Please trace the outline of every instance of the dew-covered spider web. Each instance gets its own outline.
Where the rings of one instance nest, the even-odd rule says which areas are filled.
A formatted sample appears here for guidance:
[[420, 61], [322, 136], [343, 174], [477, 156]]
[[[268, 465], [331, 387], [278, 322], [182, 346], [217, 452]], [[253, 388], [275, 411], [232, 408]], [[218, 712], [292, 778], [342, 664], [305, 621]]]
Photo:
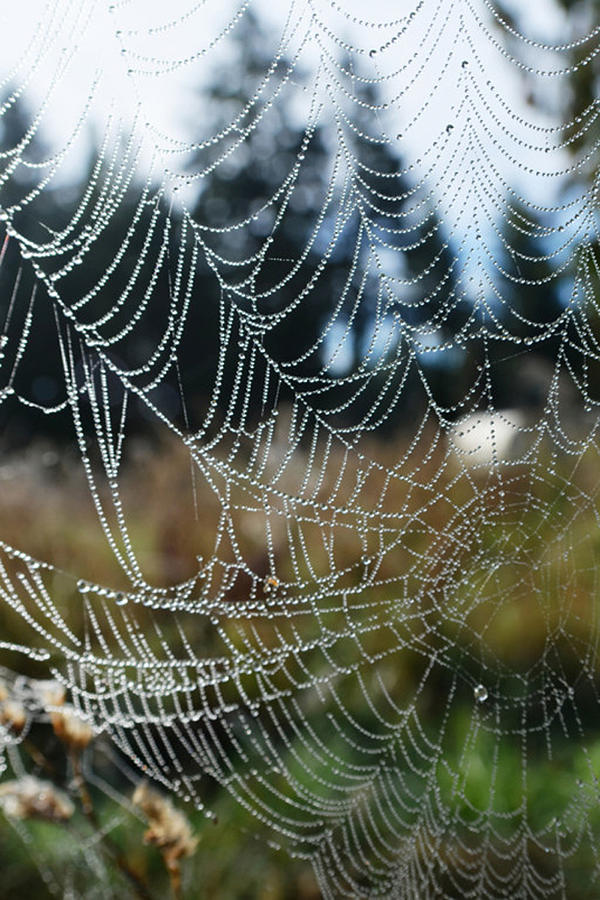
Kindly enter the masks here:
[[[1, 651], [7, 669], [61, 681], [77, 709], [141, 773], [211, 816], [215, 784], [233, 796], [263, 839], [311, 861], [325, 897], [591, 897], [598, 888], [600, 733], [598, 637], [600, 335], [597, 218], [598, 105], [594, 91], [600, 35], [591, 4], [539, 4], [540, 18], [479, 0], [351, 3], [291, 0], [279, 4], [128, 0], [29, 0], [5, 17], [0, 183], [2, 261], [0, 390], [5, 451], [2, 467]], [[15, 500], [30, 447], [42, 436], [48, 473], [31, 477], [27, 510]], [[158, 530], [166, 562], [158, 576], [151, 542]], [[8, 753], [22, 738], [5, 729]], [[62, 502], [72, 487], [82, 507]], [[36, 526], [46, 534], [31, 549]]]

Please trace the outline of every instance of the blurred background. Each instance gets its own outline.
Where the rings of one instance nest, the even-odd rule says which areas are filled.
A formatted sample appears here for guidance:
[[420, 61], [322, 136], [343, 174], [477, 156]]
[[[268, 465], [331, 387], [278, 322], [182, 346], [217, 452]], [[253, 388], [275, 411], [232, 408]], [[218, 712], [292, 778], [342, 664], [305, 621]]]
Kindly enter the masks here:
[[[84, 633], [77, 581], [127, 592], [130, 586], [102, 529], [85, 465], [102, 469], [95, 404], [72, 399], [94, 380], [123, 443], [118, 489], [145, 582], [159, 589], [192, 580], [214, 550], [220, 506], [210, 481], [190, 471], [190, 449], [178, 437], [200, 435], [222, 461], [238, 460], [239, 444], [276, 410], [268, 467], [273, 479], [286, 456], [290, 422], [298, 395], [326, 426], [379, 465], [360, 487], [364, 508], [413, 511], [419, 522], [398, 553], [384, 555], [378, 573], [377, 604], [397, 603], [399, 569], [428, 571], [428, 602], [454, 608], [436, 633], [449, 664], [467, 674], [458, 689], [382, 627], [370, 634], [369, 665], [400, 704], [417, 697], [420, 722], [434, 744], [427, 789], [456, 812], [435, 846], [441, 865], [435, 888], [446, 897], [466, 896], [469, 840], [499, 814], [474, 859], [492, 858], [501, 883], [514, 865], [502, 842], [515, 838], [508, 810], [527, 808], [523, 855], [541, 879], [528, 896], [597, 897], [600, 751], [597, 642], [598, 466], [596, 439], [600, 385], [596, 214], [600, 5], [593, 0], [550, 0], [523, 11], [518, 3], [454, 4], [461, 28], [431, 50], [452, 61], [405, 100], [390, 100], [397, 57], [381, 48], [357, 52], [355, 15], [337, 41], [298, 61], [298, 47], [280, 48], [272, 16], [261, 6], [246, 8], [224, 40], [224, 54], [178, 88], [177, 141], [134, 113], [114, 126], [68, 109], [64, 117], [78, 128], [76, 151], [60, 160], [60, 129], [44, 115], [45, 100], [18, 75], [6, 75], [0, 112], [0, 297], [2, 401], [0, 408], [0, 542], [53, 567], [50, 595], [72, 629]], [[174, 859], [157, 836], [144, 839], [149, 810], [132, 801], [140, 771], [104, 734], [65, 736], [64, 696], [50, 703], [38, 686], [52, 676], [54, 662], [5, 647], [0, 697], [8, 760], [0, 786], [0, 897], [125, 897], [317, 898], [313, 845], [277, 848], [270, 829], [210, 778], [201, 784], [209, 816], [172, 794], [198, 841]], [[239, 522], [241, 554], [258, 580], [294, 581], [286, 535], [276, 533], [270, 546], [249, 513]], [[166, 72], [169, 65], [137, 50], [131, 22], [116, 32], [129, 74], [147, 104], [146, 65]], [[484, 671], [504, 705], [488, 728], [473, 730], [473, 689]], [[32, 626], [3, 589], [1, 635], [6, 644], [30, 646]], [[326, 504], [340, 471], [359, 484], [360, 464], [334, 445], [330, 467], [313, 493]], [[315, 453], [308, 427], [280, 484], [293, 496]], [[31, 803], [22, 781], [28, 774], [63, 794], [66, 813]], [[340, 688], [344, 703], [366, 730], [377, 716], [354, 682]], [[350, 570], [373, 551], [350, 536], [336, 542], [336, 566]], [[254, 379], [240, 392], [240, 349], [260, 341]], [[399, 782], [417, 798], [425, 790], [420, 771], [404, 772]], [[70, 337], [57, 315], [54, 290], [78, 328]], [[322, 91], [335, 98], [332, 115], [313, 113]], [[307, 713], [317, 734], [329, 728], [325, 709]], [[363, 760], [350, 744], [337, 748], [350, 768]], [[327, 567], [326, 547], [310, 550], [315, 572]], [[269, 72], [269, 100], [257, 112], [256, 95]], [[557, 713], [539, 713], [547, 682]], [[432, 97], [436, 111], [425, 128], [418, 112]], [[472, 896], [511, 896], [489, 882]], [[144, 608], [137, 625], [151, 631], [156, 613]], [[163, 149], [160, 168], [139, 131]], [[17, 563], [9, 553], [2, 566], [6, 583]], [[245, 588], [237, 581], [226, 599], [236, 604]], [[267, 379], [265, 358], [287, 377]], [[100, 346], [114, 368], [100, 366], [93, 355]], [[16, 33], [25, 13], [4, 14]], [[101, 502], [111, 494], [109, 482], [96, 488]], [[471, 31], [485, 32], [483, 42], [468, 44]], [[296, 748], [280, 746], [290, 766]], [[534, 124], [526, 137], [519, 130], [524, 118]], [[197, 625], [199, 643], [211, 638]], [[515, 143], [504, 137], [510, 120]]]

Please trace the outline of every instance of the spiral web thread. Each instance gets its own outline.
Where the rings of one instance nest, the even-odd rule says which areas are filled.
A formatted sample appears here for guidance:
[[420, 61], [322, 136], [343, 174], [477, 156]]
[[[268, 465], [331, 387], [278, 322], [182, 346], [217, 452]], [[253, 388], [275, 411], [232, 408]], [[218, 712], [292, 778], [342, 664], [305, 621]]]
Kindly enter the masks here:
[[[172, 107], [185, 82], [220, 64], [226, 80], [228, 47], [254, 5], [115, 3], [57, 1], [39, 5], [6, 84], [5, 115], [27, 90], [39, 99], [29, 132], [3, 154], [0, 187], [5, 253], [19, 255], [19, 277], [5, 309], [1, 394], [4, 407], [69, 418], [97, 517], [122, 575], [112, 586], [2, 543], [3, 652], [11, 669], [25, 653], [66, 686], [79, 710], [143, 772], [203, 809], [209, 782], [216, 781], [235, 797], [270, 840], [312, 860], [324, 897], [565, 897], [577, 870], [593, 882], [598, 872], [597, 449], [597, 403], [593, 372], [598, 361], [595, 104], [567, 126], [513, 100], [522, 79], [541, 92], [565, 92], [575, 69], [594, 65], [599, 36], [593, 31], [553, 47], [520, 33], [489, 4], [454, 0], [371, 5], [359, 14], [332, 2], [292, 2], [271, 13], [272, 64], [257, 78], [244, 113], [216, 127], [201, 116], [193, 141], [169, 120], [155, 122], [160, 96]], [[133, 403], [183, 448], [198, 515], [213, 547], [186, 579], [157, 588], [146, 577], [120, 489]], [[244, 146], [282, 107], [297, 104], [305, 138], [274, 197], [255, 197], [234, 222], [195, 218], [192, 198], [210, 173], [245, 163]], [[186, 365], [179, 352], [193, 307], [204, 302], [194, 286], [199, 265], [209, 263], [218, 304], [219, 357], [210, 381], [211, 398], [196, 422], [186, 406]], [[64, 230], [31, 237], [18, 223], [67, 172], [89, 120], [103, 127], [99, 158]], [[17, 379], [42, 307], [50, 310], [65, 392], [51, 408], [20, 392]], [[351, 233], [347, 270], [315, 344], [306, 347], [300, 326], [295, 358], [278, 357], [268, 336], [293, 324], [321, 289], [322, 275]], [[324, 192], [315, 198], [311, 229], [299, 237], [295, 257], [278, 255], [278, 234], [303, 186], [303, 173], [321, 128], [329, 149]], [[87, 291], [73, 295], [70, 278], [83, 270], [130, 190], [138, 191], [129, 228], [105, 272], [90, 271]], [[521, 363], [547, 349], [537, 401], [517, 409], [497, 398], [498, 345], [510, 393], [524, 376]], [[128, 350], [146, 325], [156, 286], [169, 273], [170, 305], [141, 363]], [[566, 287], [559, 312], [544, 322], [528, 316], [528, 293], [559, 278]], [[474, 360], [468, 378], [451, 400], [441, 398], [435, 376], [452, 356]], [[368, 334], [355, 367], [343, 364], [353, 328], [367, 302], [367, 284], [376, 284]], [[53, 116], [71, 125], [43, 160], [27, 156], [34, 137]], [[401, 148], [403, 170], [373, 170], [362, 153], [374, 147]], [[387, 443], [376, 435], [411, 390], [420, 396]], [[414, 246], [434, 248], [419, 273], [407, 272], [404, 257]], [[183, 419], [162, 406], [166, 383], [182, 397]], [[123, 271], [133, 234], [144, 238], [137, 266]], [[560, 777], [559, 797], [543, 803], [546, 785]], [[516, 242], [525, 234], [534, 250], [520, 258]], [[11, 191], [25, 170], [29, 187], [16, 198]], [[436, 253], [445, 267], [431, 278]], [[248, 232], [255, 248], [244, 257]]]

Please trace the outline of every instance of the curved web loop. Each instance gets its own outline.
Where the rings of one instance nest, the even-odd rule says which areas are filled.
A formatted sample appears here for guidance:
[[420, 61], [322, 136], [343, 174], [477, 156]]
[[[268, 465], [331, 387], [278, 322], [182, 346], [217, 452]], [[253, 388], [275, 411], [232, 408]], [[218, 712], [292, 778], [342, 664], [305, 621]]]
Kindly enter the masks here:
[[[32, 5], [28, 24], [16, 24], [1, 108], [0, 200], [2, 224], [1, 393], [6, 441], [48, 437], [63, 443], [68, 474], [53, 489], [87, 496], [85, 515], [61, 505], [67, 538], [32, 548], [28, 529], [9, 519], [1, 543], [2, 647], [7, 666], [61, 680], [83, 715], [149, 776], [203, 809], [215, 781], [236, 797], [265, 838], [312, 860], [324, 897], [564, 897], [580, 872], [598, 873], [598, 412], [597, 105], [593, 94], [579, 94], [565, 122], [561, 101], [595, 72], [599, 36], [589, 15], [571, 23], [552, 7], [562, 41], [539, 39], [541, 23], [513, 19], [491, 3], [450, 0], [352, 5], [318, 2], [168, 3], [53, 0]], [[159, 574], [147, 549], [157, 528], [167, 562]], [[71, 551], [92, 519], [99, 535], [86, 553]], [[48, 516], [41, 484], [32, 505], [44, 522]]]

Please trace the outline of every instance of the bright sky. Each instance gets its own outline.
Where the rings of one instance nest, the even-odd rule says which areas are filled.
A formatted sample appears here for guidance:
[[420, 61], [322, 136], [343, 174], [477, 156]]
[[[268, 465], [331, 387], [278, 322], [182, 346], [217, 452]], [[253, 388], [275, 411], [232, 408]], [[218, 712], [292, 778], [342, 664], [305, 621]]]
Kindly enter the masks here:
[[[357, 0], [291, 0], [287, 2], [203, 0], [118, 0], [109, 6], [109, 0], [26, 0], [20, 5], [3, 3], [0, 14], [6, 83], [22, 86], [33, 110], [39, 113], [42, 132], [60, 153], [56, 180], [67, 179], [87, 160], [92, 129], [100, 142], [111, 123], [122, 122], [126, 133], [137, 116], [136, 136], [143, 141], [139, 172], [143, 178], [152, 165], [154, 175], [177, 185], [187, 143], [211, 137], [211, 124], [199, 118], [194, 88], [218, 74], [226, 81], [231, 57], [230, 33], [248, 5], [268, 25], [266, 41], [275, 54], [280, 40], [284, 57], [297, 59], [297, 72], [281, 101], [304, 114], [314, 97], [321, 106], [320, 123], [331, 122], [337, 109], [349, 108], [343, 92], [352, 89], [351, 79], [340, 77], [334, 66], [346, 45], [352, 45], [357, 75], [378, 80], [387, 107], [378, 113], [380, 131], [398, 145], [415, 178], [424, 177], [440, 202], [440, 211], [456, 247], [466, 232], [474, 239], [476, 232], [488, 230], [494, 213], [485, 209], [512, 184], [535, 203], [556, 203], [563, 180], [556, 174], [564, 164], [563, 154], [552, 149], [560, 137], [550, 129], [557, 124], [523, 100], [527, 87], [519, 70], [506, 61], [499, 28], [494, 28], [484, 0], [369, 0], [367, 23], [364, 3]], [[568, 23], [553, 0], [537, 0], [527, 4], [512, 2], [526, 35], [542, 41], [564, 40]], [[558, 55], [523, 50], [521, 58], [543, 69], [559, 69], [562, 63]], [[536, 82], [551, 98], [561, 86], [558, 78], [537, 78]], [[475, 272], [480, 249], [476, 243], [470, 257], [467, 246], [461, 252]]]
[[[390, 138], [398, 138], [406, 155], [426, 173], [446, 142], [449, 152], [468, 153], [460, 144], [470, 135], [466, 124], [476, 102], [473, 85], [484, 86], [489, 78], [510, 111], [523, 111], [531, 122], [534, 110], [522, 106], [523, 86], [515, 72], [482, 35], [466, 2], [421, 0], [413, 5], [395, 0], [369, 0], [370, 23], [364, 23], [365, 3], [347, 0], [339, 5], [321, 0], [277, 3], [215, 0], [121, 0], [112, 5], [106, 0], [26, 0], [21, 4], [1, 4], [0, 21], [4, 36], [3, 66], [13, 84], [25, 84], [27, 95], [46, 105], [42, 120], [43, 130], [63, 145], [86, 120], [80, 140], [75, 141], [66, 169], [82, 154], [88, 140], [90, 122], [101, 135], [110, 115], [130, 120], [138, 109], [149, 155], [152, 147], [173, 148], [172, 142], [207, 137], [202, 121], [192, 129], [192, 87], [220, 70], [227, 79], [228, 39], [222, 35], [238, 12], [249, 4], [272, 27], [274, 36], [287, 35], [286, 56], [299, 52], [299, 67], [306, 72], [304, 98], [309, 100], [314, 89], [326, 106], [331, 101], [330, 76], [318, 68], [324, 53], [340, 53], [336, 41], [355, 45], [363, 74], [384, 79], [382, 87], [391, 109], [380, 113], [380, 126]], [[553, 0], [525, 4], [514, 2], [528, 34], [546, 39], [564, 33], [565, 21]], [[302, 44], [314, 13], [318, 38]], [[474, 0], [474, 8], [486, 24], [490, 21], [483, 0]], [[502, 124], [515, 133], [520, 126], [504, 117]], [[166, 164], [177, 171], [178, 159], [167, 153]], [[451, 140], [444, 139], [446, 121], [453, 126]], [[548, 199], [548, 180], [544, 179], [540, 189]], [[384, 50], [385, 43], [399, 33], [398, 41]], [[531, 164], [539, 165], [539, 154], [531, 153]], [[525, 176], [530, 189], [535, 190], [534, 179]], [[537, 114], [536, 125], [549, 125]], [[494, 99], [494, 113], [504, 116]], [[463, 59], [469, 63], [468, 71], [461, 66]], [[488, 116], [486, 126], [496, 127]], [[521, 135], [530, 142], [531, 132]]]

